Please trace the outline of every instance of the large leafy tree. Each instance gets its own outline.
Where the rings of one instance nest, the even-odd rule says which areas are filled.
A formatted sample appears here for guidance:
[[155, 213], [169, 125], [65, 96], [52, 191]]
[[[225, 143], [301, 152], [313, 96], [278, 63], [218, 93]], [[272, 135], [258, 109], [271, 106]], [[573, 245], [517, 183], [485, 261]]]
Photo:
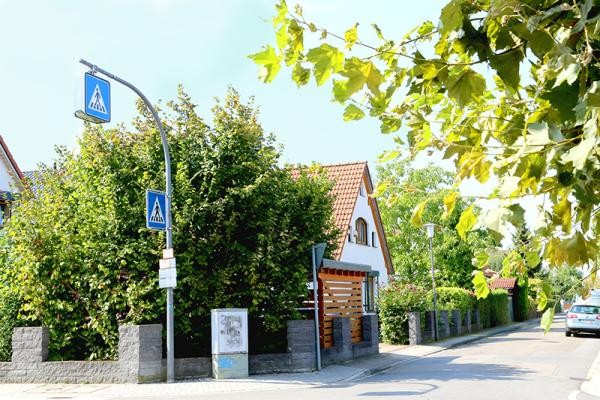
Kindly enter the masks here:
[[[494, 244], [493, 240], [485, 230], [471, 233], [462, 239], [455, 230], [461, 211], [468, 207], [467, 201], [459, 199], [454, 210], [448, 215], [444, 215], [444, 198], [450, 190], [452, 174], [440, 167], [432, 165], [422, 168], [412, 168], [407, 160], [397, 160], [377, 168], [380, 183], [379, 203], [383, 222], [386, 229], [388, 243], [393, 259], [397, 278], [403, 282], [414, 283], [427, 287], [431, 286], [430, 257], [429, 243], [424, 228], [415, 226], [412, 222], [416, 218], [432, 222], [438, 222], [433, 244], [435, 267], [438, 271], [436, 277], [437, 285], [471, 288], [472, 260], [477, 250], [482, 251]], [[428, 203], [423, 203], [423, 199], [429, 199]], [[424, 207], [417, 207], [420, 203]]]
[[[164, 116], [173, 160], [173, 199], [174, 243], [178, 269], [175, 308], [176, 351], [180, 357], [209, 353], [210, 308], [235, 307], [248, 308], [251, 320], [265, 331], [273, 331], [283, 326], [288, 318], [297, 317], [296, 308], [307, 291], [305, 283], [310, 264], [310, 244], [329, 240], [335, 232], [331, 228], [332, 203], [329, 197], [330, 183], [318, 177], [312, 178], [303, 175], [294, 181], [286, 169], [278, 166], [278, 154], [272, 137], [264, 135], [253, 104], [243, 104], [234, 90], [213, 108], [214, 121], [211, 127], [199, 118], [189, 97], [181, 91], [178, 101], [170, 103], [171, 113]], [[164, 295], [157, 282], [158, 263], [164, 243], [164, 234], [145, 229], [145, 188], [161, 189], [164, 184], [162, 146], [150, 115], [141, 107], [140, 115], [134, 122], [134, 132], [121, 127], [107, 130], [97, 126], [87, 126], [75, 151], [60, 150], [55, 167], [42, 167], [37, 178], [38, 193], [25, 193], [5, 231], [9, 240], [7, 261], [2, 267], [2, 279], [22, 298], [21, 318], [50, 327], [50, 353], [61, 358], [103, 358], [116, 356], [119, 323], [161, 322], [164, 311]]]
[[[502, 236], [524, 224], [524, 211], [519, 202], [523, 197], [535, 197], [539, 200], [538, 217], [529, 251], [541, 255], [550, 266], [582, 266], [596, 259], [599, 228], [598, 209], [600, 198], [599, 120], [600, 111], [600, 8], [593, 0], [450, 0], [441, 9], [439, 21], [426, 21], [399, 39], [397, 31], [389, 35], [373, 25], [378, 40], [374, 43], [363, 42], [357, 24], [343, 32], [333, 33], [304, 17], [301, 9], [289, 10], [283, 1], [279, 2], [273, 22], [277, 42], [250, 57], [261, 67], [261, 80], [271, 82], [283, 65], [290, 66], [292, 79], [300, 86], [307, 84], [312, 75], [319, 86], [332, 79], [333, 99], [345, 107], [344, 119], [378, 118], [383, 133], [397, 132], [403, 124], [407, 129], [395, 139], [414, 155], [422, 151], [435, 151], [456, 165], [455, 188], [470, 177], [484, 184], [495, 174], [498, 183], [489, 197], [498, 200], [498, 206], [478, 215], [472, 207], [464, 210], [457, 228], [462, 237], [470, 230], [484, 226]], [[304, 37], [319, 34], [322, 44], [305, 49]], [[516, 256], [510, 262], [534, 267], [538, 263], [534, 256], [524, 259]], [[482, 274], [478, 272], [474, 280], [480, 296], [486, 292]], [[450, 194], [445, 205], [450, 209], [454, 206], [454, 196]], [[476, 264], [481, 267], [487, 263], [482, 255]], [[551, 321], [551, 310], [543, 321]]]

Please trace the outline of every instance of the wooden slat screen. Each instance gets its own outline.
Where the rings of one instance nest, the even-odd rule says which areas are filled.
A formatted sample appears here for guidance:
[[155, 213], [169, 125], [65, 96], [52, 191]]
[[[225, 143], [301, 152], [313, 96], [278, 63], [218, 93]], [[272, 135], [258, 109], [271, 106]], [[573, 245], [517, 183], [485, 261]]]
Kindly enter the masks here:
[[352, 343], [362, 342], [362, 314], [363, 306], [362, 291], [364, 276], [365, 274], [361, 272], [343, 271], [323, 269], [319, 274], [319, 297], [321, 328], [321, 343], [324, 348], [328, 348], [333, 347], [333, 317], [350, 317], [351, 329]]

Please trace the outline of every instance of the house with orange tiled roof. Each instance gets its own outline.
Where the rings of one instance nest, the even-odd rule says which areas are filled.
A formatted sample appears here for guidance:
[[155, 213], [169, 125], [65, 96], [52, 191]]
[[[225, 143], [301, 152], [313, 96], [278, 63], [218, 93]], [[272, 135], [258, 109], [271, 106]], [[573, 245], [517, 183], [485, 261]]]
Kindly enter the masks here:
[[1, 227], [6, 219], [10, 217], [10, 204], [14, 201], [16, 194], [21, 192], [23, 189], [23, 183], [24, 176], [15, 160], [2, 136], [0, 134], [0, 212], [1, 210], [0, 227]]
[[[394, 271], [379, 210], [376, 199], [371, 196], [374, 189], [367, 162], [355, 162], [341, 164], [323, 165], [318, 167], [332, 183], [333, 211], [334, 222], [340, 233], [335, 247], [328, 258], [323, 259], [317, 267], [319, 328], [321, 345], [327, 355], [334, 345], [334, 320], [341, 318], [349, 320], [352, 346], [363, 346], [364, 332], [376, 323], [375, 306], [375, 298], [379, 286], [387, 284], [388, 278]], [[365, 354], [374, 354], [378, 353], [377, 340], [375, 340]], [[293, 178], [299, 175], [299, 168], [291, 171]], [[370, 322], [362, 324], [365, 319]]]
[[379, 272], [378, 284], [387, 284], [389, 274], [393, 274], [393, 267], [379, 210], [376, 199], [371, 196], [374, 189], [367, 162], [344, 163], [323, 166], [328, 177], [333, 183], [332, 195], [334, 199], [333, 208], [335, 224], [342, 233], [338, 239], [337, 246], [332, 255], [333, 260], [370, 265], [374, 271]]
[[[363, 290], [366, 310], [374, 310], [374, 301], [378, 286], [387, 284], [388, 278], [393, 272], [393, 266], [387, 243], [386, 237], [376, 199], [371, 196], [374, 188], [367, 162], [352, 162], [320, 166], [327, 177], [334, 185], [331, 192], [333, 199], [333, 214], [335, 225], [341, 233], [337, 240], [337, 246], [331, 255], [331, 261], [350, 264], [364, 267], [361, 269], [369, 269]], [[291, 175], [297, 175], [298, 171], [294, 170]]]

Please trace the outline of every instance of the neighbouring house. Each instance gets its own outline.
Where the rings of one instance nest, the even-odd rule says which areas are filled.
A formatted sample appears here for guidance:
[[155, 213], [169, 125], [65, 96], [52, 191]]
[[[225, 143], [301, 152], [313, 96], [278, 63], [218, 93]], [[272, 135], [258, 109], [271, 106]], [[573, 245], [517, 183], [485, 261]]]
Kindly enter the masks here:
[[21, 192], [24, 188], [23, 184], [24, 176], [15, 160], [2, 136], [0, 134], [0, 210], [1, 214], [0, 219], [0, 227], [4, 226], [5, 221], [10, 218], [11, 208], [11, 204], [15, 199], [17, 194]]
[[[326, 349], [333, 347], [334, 338], [333, 319], [337, 317], [346, 317], [350, 319], [352, 343], [361, 343], [363, 339], [362, 315], [375, 313], [375, 299], [379, 286], [386, 285], [389, 277], [394, 271], [379, 210], [376, 199], [371, 196], [374, 189], [367, 162], [350, 163], [327, 165], [322, 166], [325, 174], [332, 183], [333, 209], [335, 225], [341, 233], [337, 240], [337, 247], [331, 254], [331, 259], [324, 259], [319, 267], [318, 277], [319, 285], [318, 295], [320, 314], [321, 345]], [[298, 171], [293, 171], [291, 175], [296, 175]]]

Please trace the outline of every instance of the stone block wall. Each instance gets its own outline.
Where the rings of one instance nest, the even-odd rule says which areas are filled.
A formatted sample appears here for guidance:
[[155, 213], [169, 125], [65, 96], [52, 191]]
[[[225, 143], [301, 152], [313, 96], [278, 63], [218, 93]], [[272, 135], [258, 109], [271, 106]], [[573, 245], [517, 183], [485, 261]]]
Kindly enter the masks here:
[[[0, 362], [0, 383], [142, 383], [163, 381], [166, 377], [166, 360], [162, 359], [162, 325], [123, 325], [119, 327], [119, 359], [114, 361], [47, 361], [49, 330], [44, 327], [15, 328], [13, 332], [13, 354], [11, 362]], [[287, 353], [249, 355], [249, 374], [279, 373], [284, 372], [308, 372], [316, 369], [316, 346], [314, 321], [310, 320], [288, 321], [287, 344]], [[378, 353], [378, 323], [376, 315], [364, 315], [363, 320], [363, 343], [351, 344], [350, 320], [346, 318], [334, 319], [336, 347], [322, 352], [323, 366]], [[207, 357], [175, 359], [175, 375], [177, 379], [210, 377], [212, 373], [211, 357]]]

